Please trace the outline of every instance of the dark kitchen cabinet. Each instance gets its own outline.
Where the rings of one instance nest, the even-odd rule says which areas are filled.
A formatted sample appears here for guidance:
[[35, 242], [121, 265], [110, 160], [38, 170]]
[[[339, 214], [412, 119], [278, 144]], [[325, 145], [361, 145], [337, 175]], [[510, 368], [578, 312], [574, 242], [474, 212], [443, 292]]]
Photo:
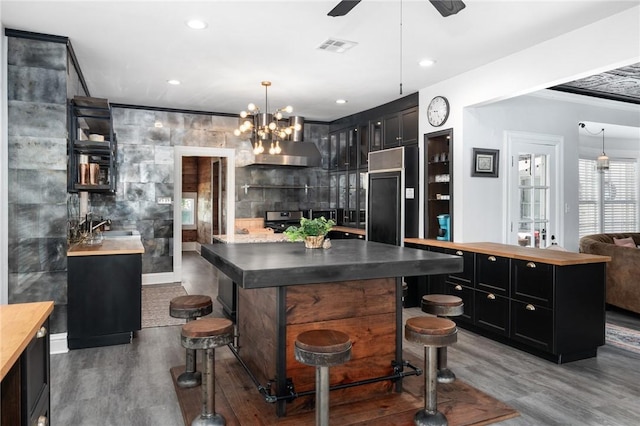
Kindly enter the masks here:
[[49, 321], [47, 317], [20, 355], [15, 363], [2, 379], [0, 394], [1, 399], [0, 410], [0, 424], [20, 426], [47, 425], [50, 418], [50, 350]]
[[491, 294], [493, 293], [505, 296], [509, 296], [510, 272], [509, 258], [488, 254], [476, 254], [476, 288]]
[[68, 348], [73, 349], [130, 343], [134, 332], [141, 329], [141, 254], [117, 254], [115, 255], [100, 255], [68, 256], [68, 304], [67, 308], [68, 330]]
[[382, 118], [383, 128], [383, 148], [386, 149], [400, 146], [404, 146], [418, 143], [418, 107], [413, 107], [402, 111], [388, 115]]
[[520, 247], [491, 243], [460, 244], [429, 240], [410, 239], [412, 246], [444, 253], [463, 256], [464, 271], [452, 274], [428, 277], [432, 285], [426, 290], [432, 292], [442, 283], [444, 293], [456, 295], [462, 298], [465, 305], [463, 316], [453, 318], [460, 326], [558, 363], [567, 362], [596, 356], [598, 347], [604, 344], [605, 304], [605, 260], [600, 257], [574, 253], [558, 255], [553, 251], [531, 248], [524, 250]]
[[[110, 193], [115, 193], [117, 188], [117, 142], [112, 123], [111, 107], [107, 99], [75, 96], [69, 103], [68, 182], [68, 192], [75, 192], [80, 191]], [[97, 138], [102, 140], [92, 140]]]

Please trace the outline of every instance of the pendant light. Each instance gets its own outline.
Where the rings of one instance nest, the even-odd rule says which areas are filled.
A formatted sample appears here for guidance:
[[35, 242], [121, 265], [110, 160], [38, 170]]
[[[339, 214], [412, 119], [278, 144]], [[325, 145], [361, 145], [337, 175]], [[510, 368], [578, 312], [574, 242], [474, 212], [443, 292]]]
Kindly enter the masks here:
[[604, 136], [605, 130], [603, 127], [601, 131], [602, 135], [602, 153], [597, 159], [596, 167], [598, 171], [604, 171], [609, 169], [609, 157], [606, 155], [604, 147]]

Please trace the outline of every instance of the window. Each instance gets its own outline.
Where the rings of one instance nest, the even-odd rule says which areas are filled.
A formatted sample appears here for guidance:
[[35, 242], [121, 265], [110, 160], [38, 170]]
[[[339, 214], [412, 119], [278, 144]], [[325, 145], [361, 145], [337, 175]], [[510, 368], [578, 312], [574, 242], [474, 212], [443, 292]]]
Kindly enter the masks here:
[[638, 229], [639, 222], [638, 205], [638, 193], [639, 189], [637, 164], [636, 160], [610, 159], [610, 169], [601, 173], [596, 170], [596, 160], [581, 158], [579, 162], [579, 236], [600, 233], [611, 233], [634, 232]]
[[182, 197], [182, 229], [189, 230], [193, 230], [197, 229], [197, 192], [183, 192]]

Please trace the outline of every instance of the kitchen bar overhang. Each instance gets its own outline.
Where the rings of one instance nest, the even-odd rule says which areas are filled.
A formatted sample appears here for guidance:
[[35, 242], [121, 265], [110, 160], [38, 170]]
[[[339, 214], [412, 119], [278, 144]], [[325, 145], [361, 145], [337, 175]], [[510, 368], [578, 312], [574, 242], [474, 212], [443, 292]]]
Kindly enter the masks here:
[[442, 274], [462, 271], [463, 264], [459, 257], [421, 250], [362, 240], [333, 240], [331, 249], [305, 249], [303, 243], [222, 244], [202, 245], [202, 256], [241, 287], [247, 289], [367, 279]]

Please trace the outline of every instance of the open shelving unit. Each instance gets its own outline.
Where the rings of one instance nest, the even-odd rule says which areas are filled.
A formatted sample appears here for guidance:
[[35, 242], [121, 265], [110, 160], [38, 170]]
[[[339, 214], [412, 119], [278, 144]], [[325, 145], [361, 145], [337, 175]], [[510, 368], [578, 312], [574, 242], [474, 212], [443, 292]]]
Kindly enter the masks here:
[[438, 215], [449, 214], [450, 218], [449, 229], [449, 240], [453, 242], [453, 165], [452, 161], [453, 129], [447, 129], [441, 131], [425, 134], [425, 161], [426, 166], [425, 181], [426, 194], [425, 199], [425, 238], [434, 239], [438, 237], [440, 227], [438, 221]]

